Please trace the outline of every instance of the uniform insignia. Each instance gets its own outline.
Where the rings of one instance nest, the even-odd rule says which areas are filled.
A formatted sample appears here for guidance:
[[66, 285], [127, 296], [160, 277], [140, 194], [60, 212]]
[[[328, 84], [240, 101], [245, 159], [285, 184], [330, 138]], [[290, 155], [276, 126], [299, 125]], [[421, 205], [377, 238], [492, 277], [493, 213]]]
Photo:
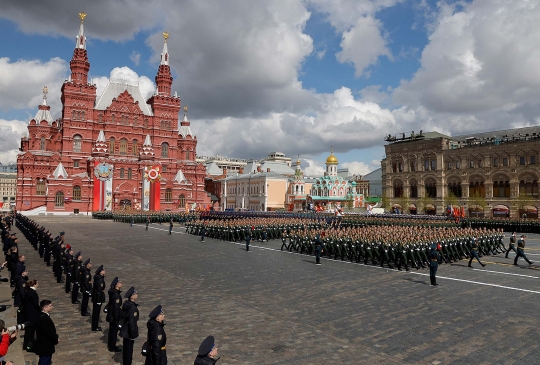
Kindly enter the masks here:
[[160, 340], [161, 342], [162, 336], [161, 334], [157, 336], [158, 340]]
[[136, 312], [134, 312], [134, 316], [137, 317], [138, 313]]
[[91, 276], [87, 275], [85, 276], [88, 278]]
[[116, 303], [119, 303], [121, 301], [118, 299], [116, 299]]

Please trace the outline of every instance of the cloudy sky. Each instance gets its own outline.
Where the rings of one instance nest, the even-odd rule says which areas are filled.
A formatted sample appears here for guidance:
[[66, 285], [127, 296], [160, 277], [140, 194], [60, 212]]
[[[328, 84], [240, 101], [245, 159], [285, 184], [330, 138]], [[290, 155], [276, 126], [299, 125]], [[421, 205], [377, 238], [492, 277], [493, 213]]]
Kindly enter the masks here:
[[151, 92], [163, 43], [162, 30], [170, 32], [169, 45], [174, 81], [173, 88], [189, 108], [189, 118], [199, 141], [198, 154], [260, 159], [275, 150], [303, 158], [308, 174], [320, 173], [332, 145], [342, 165], [355, 173], [364, 174], [378, 167], [384, 152], [384, 135], [421, 130], [457, 134], [539, 124], [540, 111], [540, 3], [532, 0], [476, 0], [472, 1], [402, 0], [274, 0], [256, 1], [234, 0], [144, 0], [116, 1], [29, 0], [3, 2], [0, 19], [0, 162], [14, 162], [19, 139], [40, 103], [42, 86], [48, 86], [53, 116], [60, 116], [60, 86], [67, 76], [79, 23], [78, 11], [86, 11], [85, 26], [92, 77], [100, 92], [110, 76], [137, 79], [144, 93]]

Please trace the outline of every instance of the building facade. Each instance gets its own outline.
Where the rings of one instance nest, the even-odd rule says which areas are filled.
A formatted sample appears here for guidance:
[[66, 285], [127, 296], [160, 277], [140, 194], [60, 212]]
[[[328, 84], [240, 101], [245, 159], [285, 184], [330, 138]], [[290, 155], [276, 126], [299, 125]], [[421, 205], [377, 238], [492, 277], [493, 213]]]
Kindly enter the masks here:
[[399, 137], [387, 136], [386, 158], [382, 160], [383, 195], [387, 201], [387, 208], [398, 204], [404, 212], [438, 214], [446, 214], [448, 206], [463, 208], [470, 215], [513, 217], [521, 216], [525, 213], [529, 217], [537, 217], [539, 204], [538, 185], [540, 170], [538, 163], [540, 148], [540, 127], [538, 126], [452, 137], [435, 132]]
[[61, 89], [62, 117], [54, 121], [47, 100], [47, 89], [44, 87], [44, 98], [35, 116], [28, 124], [28, 137], [23, 137], [17, 162], [17, 210], [29, 214], [40, 212], [67, 214], [131, 207], [144, 210], [183, 210], [187, 207], [210, 205], [210, 200], [204, 189], [205, 167], [195, 161], [197, 138], [192, 134], [185, 106], [183, 119], [179, 124], [180, 99], [171, 93], [172, 80], [167, 43], [168, 33], [164, 32], [164, 44], [159, 67], [155, 79], [157, 91], [146, 101], [137, 84], [112, 78], [101, 95], [96, 96], [96, 85], [89, 82], [88, 75], [90, 68], [83, 25], [86, 14], [80, 13], [81, 23], [70, 65], [71, 75], [63, 84]]
[[17, 176], [16, 172], [0, 172], [0, 211], [11, 211], [14, 207], [15, 209], [16, 201]]

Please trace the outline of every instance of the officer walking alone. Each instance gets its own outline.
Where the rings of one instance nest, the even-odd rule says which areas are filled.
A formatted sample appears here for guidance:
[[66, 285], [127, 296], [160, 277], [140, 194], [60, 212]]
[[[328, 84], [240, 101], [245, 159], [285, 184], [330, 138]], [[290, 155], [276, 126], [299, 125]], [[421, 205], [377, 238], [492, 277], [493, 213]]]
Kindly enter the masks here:
[[510, 237], [509, 247], [507, 251], [506, 250], [505, 258], [508, 258], [508, 255], [511, 250], [513, 250], [517, 255], [517, 252], [515, 248], [516, 238], [516, 232], [513, 232], [511, 236]]
[[319, 233], [316, 235], [315, 242], [315, 247], [316, 261], [316, 265], [321, 265], [320, 260], [321, 255], [323, 247], [323, 243], [321, 237], [321, 233]]
[[438, 269], [439, 259], [439, 255], [436, 244], [432, 244], [430, 248], [430, 251], [428, 255], [430, 262], [429, 261], [430, 271], [430, 277], [431, 285], [434, 286], [438, 285], [436, 281], [436, 273]]
[[145, 229], [148, 230], [148, 227], [150, 223], [150, 216], [147, 216], [146, 221], [146, 225]]
[[169, 235], [173, 234], [172, 233], [173, 223], [173, 219], [171, 216], [169, 224]]
[[520, 239], [519, 239], [517, 243], [518, 245], [517, 250], [517, 254], [514, 260], [514, 265], [518, 266], [517, 262], [519, 258], [519, 257], [523, 257], [529, 265], [531, 265], [533, 264], [526, 256], [524, 251], [525, 247], [525, 242], [526, 236], [524, 235], [522, 235]]

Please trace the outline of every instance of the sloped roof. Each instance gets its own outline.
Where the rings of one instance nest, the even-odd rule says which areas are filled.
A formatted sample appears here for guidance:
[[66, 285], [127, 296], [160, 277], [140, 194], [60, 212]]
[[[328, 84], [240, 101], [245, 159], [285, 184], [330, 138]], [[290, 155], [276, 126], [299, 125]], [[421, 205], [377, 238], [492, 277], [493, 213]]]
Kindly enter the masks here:
[[97, 103], [95, 109], [100, 110], [106, 110], [111, 104], [113, 99], [118, 97], [122, 92], [126, 91], [134, 98], [135, 102], [138, 102], [139, 107], [145, 116], [153, 116], [150, 106], [146, 102], [138, 86], [127, 83], [109, 82], [106, 87], [102, 94], [99, 98]]
[[287, 164], [281, 162], [269, 161], [264, 161], [261, 166], [262, 171], [266, 171], [269, 167], [270, 171], [285, 175], [293, 175], [295, 174], [295, 170], [287, 165]]
[[218, 176], [223, 174], [223, 170], [217, 166], [217, 164], [213, 161], [207, 164], [206, 165], [206, 173], [209, 175]]

